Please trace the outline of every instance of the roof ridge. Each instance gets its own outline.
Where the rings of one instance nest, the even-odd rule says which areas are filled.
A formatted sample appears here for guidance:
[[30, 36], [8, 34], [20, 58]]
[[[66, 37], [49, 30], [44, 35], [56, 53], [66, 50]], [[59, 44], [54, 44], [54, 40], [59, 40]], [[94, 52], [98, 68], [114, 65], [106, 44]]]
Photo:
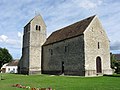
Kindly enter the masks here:
[[87, 18], [81, 19], [81, 20], [71, 24], [67, 25], [66, 26], [61, 28], [61, 29], [56, 30], [53, 32], [52, 33], [59, 31], [62, 29], [63, 29], [70, 26], [80, 22], [86, 19], [97, 16], [95, 15], [93, 15]]
[[49, 36], [44, 44], [45, 45], [49, 44], [63, 40], [73, 37], [83, 34], [83, 33], [89, 25], [96, 15], [92, 15], [94, 16], [91, 16], [87, 18], [83, 19], [80, 21], [74, 23], [68, 26], [67, 26], [55, 31]]

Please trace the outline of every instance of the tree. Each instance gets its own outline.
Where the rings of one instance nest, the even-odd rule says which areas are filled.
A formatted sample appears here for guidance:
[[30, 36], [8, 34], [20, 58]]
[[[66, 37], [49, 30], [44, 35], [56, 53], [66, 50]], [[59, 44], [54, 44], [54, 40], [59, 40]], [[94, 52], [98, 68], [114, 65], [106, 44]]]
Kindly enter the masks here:
[[114, 69], [115, 69], [115, 73], [120, 74], [120, 62], [117, 60], [115, 55], [113, 54], [111, 54], [111, 68]]
[[7, 63], [13, 60], [12, 56], [6, 48], [0, 48], [0, 68], [1, 68], [3, 64]]
[[116, 65], [117, 62], [115, 61], [117, 61], [114, 54], [110, 54], [111, 56], [111, 68], [114, 69], [115, 69]]

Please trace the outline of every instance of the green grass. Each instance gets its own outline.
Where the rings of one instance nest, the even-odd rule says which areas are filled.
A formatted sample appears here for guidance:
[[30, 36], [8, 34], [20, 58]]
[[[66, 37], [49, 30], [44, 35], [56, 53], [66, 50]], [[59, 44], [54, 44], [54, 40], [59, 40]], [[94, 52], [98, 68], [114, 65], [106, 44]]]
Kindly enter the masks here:
[[95, 77], [78, 77], [62, 76], [57, 76], [41, 75], [33, 75], [29, 76], [25, 75], [11, 74], [2, 74], [2, 75], [5, 80], [0, 80], [0, 90], [25, 90], [27, 89], [15, 88], [17, 87], [12, 87], [13, 84], [19, 84], [27, 86], [36, 87], [40, 87], [38, 88], [45, 87], [51, 87], [55, 89], [56, 90], [120, 90], [120, 75], [114, 76], [115, 77], [111, 76], [107, 76]]

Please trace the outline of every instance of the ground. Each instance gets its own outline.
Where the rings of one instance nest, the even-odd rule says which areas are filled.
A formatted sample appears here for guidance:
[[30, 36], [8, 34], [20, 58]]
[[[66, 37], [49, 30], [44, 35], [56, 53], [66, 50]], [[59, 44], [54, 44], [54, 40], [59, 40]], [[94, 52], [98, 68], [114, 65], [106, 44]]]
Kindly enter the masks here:
[[45, 87], [51, 87], [56, 90], [120, 90], [120, 75], [108, 76], [92, 77], [79, 77], [63, 76], [58, 76], [42, 75], [33, 75], [29, 76], [25, 75], [11, 74], [2, 74], [2, 79], [3, 79], [5, 80], [0, 80], [0, 90], [27, 90], [25, 89], [20, 88], [12, 87], [13, 84], [20, 84], [25, 86], [36, 87], [40, 87], [38, 88]]

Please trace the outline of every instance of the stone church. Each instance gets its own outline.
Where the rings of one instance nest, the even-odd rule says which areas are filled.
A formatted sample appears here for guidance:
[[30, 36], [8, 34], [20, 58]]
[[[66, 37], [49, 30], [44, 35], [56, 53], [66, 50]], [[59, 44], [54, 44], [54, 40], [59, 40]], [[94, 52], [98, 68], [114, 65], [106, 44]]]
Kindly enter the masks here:
[[103, 28], [101, 23], [96, 15], [87, 18], [68, 26], [54, 32], [47, 38], [46, 37], [46, 26], [44, 21], [41, 16], [42, 15], [37, 15], [24, 27], [23, 44], [22, 52], [22, 56], [18, 66], [18, 72], [22, 74], [42, 74], [61, 75], [65, 75], [86, 76], [94, 76], [106, 74], [112, 74], [112, 70], [110, 67], [110, 55], [109, 40]]

